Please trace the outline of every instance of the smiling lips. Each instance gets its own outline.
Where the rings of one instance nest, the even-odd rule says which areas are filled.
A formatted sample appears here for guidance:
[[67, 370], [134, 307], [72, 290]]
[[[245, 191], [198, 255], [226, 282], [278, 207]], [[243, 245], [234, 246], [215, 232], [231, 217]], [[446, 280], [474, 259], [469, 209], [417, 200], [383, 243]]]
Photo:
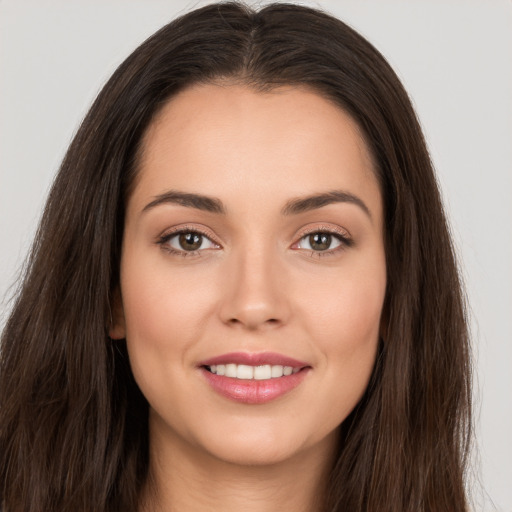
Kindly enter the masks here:
[[298, 386], [311, 368], [308, 364], [279, 354], [271, 353], [248, 354], [244, 353], [232, 353], [216, 357], [203, 362], [199, 366], [204, 376], [213, 390], [225, 397], [235, 401], [247, 404], [262, 404], [275, 399], [287, 393]]

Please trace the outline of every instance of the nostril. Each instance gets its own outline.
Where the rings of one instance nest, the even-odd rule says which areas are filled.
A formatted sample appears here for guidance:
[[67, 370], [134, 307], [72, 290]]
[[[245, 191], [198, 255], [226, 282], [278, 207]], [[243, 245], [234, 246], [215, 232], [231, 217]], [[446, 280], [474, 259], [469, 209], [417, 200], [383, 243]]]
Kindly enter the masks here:
[[250, 329], [258, 329], [265, 326], [277, 326], [281, 324], [280, 320], [276, 318], [270, 318], [266, 320], [260, 321], [253, 319], [249, 319], [244, 320], [236, 318], [232, 318], [227, 321], [227, 324], [233, 327], [239, 326], [244, 326]]

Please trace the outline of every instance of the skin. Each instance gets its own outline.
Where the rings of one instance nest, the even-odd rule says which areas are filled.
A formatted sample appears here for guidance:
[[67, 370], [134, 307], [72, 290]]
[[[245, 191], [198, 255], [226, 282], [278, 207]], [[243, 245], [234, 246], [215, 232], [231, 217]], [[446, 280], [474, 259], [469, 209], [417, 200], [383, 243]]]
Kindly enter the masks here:
[[[120, 298], [111, 337], [126, 338], [133, 374], [150, 405], [150, 471], [154, 485], [145, 502], [145, 510], [197, 510], [249, 511], [318, 510], [324, 481], [330, 469], [337, 440], [337, 428], [357, 404], [367, 386], [376, 356], [386, 284], [382, 200], [369, 152], [355, 122], [345, 112], [317, 94], [304, 88], [284, 87], [263, 93], [238, 85], [196, 85], [178, 94], [164, 107], [145, 135], [138, 178], [127, 206], [121, 265]], [[267, 404], [240, 404], [218, 394], [209, 386], [198, 364], [209, 358], [231, 352], [255, 353], [273, 351], [308, 363], [310, 370], [297, 388]], [[225, 215], [173, 203], [163, 203], [145, 209], [156, 197], [170, 190], [213, 196], [223, 202]], [[335, 190], [354, 195], [365, 205], [343, 201], [285, 216], [281, 210], [290, 200]], [[177, 236], [162, 244], [162, 237], [177, 227], [205, 232], [201, 249], [186, 256]], [[351, 241], [350, 245], [333, 237], [327, 251], [311, 248], [308, 231], [335, 231]]]

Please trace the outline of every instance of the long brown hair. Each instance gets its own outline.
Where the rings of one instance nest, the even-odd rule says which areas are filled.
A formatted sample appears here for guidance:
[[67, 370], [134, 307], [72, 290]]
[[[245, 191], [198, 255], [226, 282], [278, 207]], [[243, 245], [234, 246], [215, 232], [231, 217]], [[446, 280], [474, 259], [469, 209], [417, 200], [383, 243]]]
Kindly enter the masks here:
[[200, 8], [163, 27], [123, 62], [99, 94], [71, 144], [54, 183], [34, 243], [21, 289], [2, 335], [0, 367], [0, 502], [6, 512], [92, 512], [135, 511], [148, 473], [148, 405], [134, 381], [123, 342], [112, 342], [108, 336], [112, 295], [118, 283], [125, 201], [133, 185], [142, 135], [162, 105], [181, 89], [195, 83], [227, 80], [265, 91], [284, 84], [308, 86], [346, 111], [358, 122], [374, 159], [385, 207], [385, 236], [388, 282], [384, 310], [385, 328], [371, 382], [361, 402], [341, 426], [340, 449], [328, 485], [325, 510], [358, 512], [467, 511], [464, 481], [470, 435], [470, 395], [469, 340], [459, 277], [436, 181], [424, 138], [407, 94], [390, 66], [375, 48], [346, 24], [319, 10], [287, 4], [273, 4], [256, 11], [238, 3], [219, 3]]

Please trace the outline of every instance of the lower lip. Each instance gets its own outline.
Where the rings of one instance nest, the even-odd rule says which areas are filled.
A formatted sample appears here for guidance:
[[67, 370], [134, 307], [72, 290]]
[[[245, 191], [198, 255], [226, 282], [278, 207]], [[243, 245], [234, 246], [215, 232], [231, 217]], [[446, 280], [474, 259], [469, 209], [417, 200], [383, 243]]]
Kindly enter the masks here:
[[200, 368], [203, 374], [214, 391], [227, 398], [237, 402], [248, 404], [263, 404], [276, 399], [286, 394], [300, 385], [308, 372], [309, 368], [304, 368], [298, 372], [287, 376], [263, 380], [249, 380], [239, 379], [217, 375], [210, 372], [204, 368]]

